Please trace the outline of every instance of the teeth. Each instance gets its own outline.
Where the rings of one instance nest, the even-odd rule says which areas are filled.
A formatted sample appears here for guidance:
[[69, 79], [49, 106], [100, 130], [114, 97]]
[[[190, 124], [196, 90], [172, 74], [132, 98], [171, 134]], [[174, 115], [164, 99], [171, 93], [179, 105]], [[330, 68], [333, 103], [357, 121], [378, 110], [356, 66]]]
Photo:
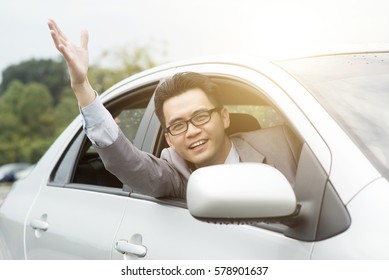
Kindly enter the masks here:
[[196, 147], [201, 145], [205, 143], [205, 141], [203, 140], [199, 141], [198, 141], [194, 143], [190, 146], [191, 149], [196, 148]]

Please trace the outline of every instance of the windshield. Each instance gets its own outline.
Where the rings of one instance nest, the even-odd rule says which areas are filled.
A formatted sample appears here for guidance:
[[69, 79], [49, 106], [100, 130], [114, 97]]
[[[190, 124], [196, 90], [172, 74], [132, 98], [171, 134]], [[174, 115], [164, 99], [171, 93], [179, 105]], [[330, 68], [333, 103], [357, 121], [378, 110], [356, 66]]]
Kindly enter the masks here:
[[376, 167], [385, 177], [389, 178], [389, 58], [389, 53], [365, 53], [363, 54], [355, 54], [323, 56], [292, 60], [277, 63], [290, 73], [306, 87], [344, 129]]

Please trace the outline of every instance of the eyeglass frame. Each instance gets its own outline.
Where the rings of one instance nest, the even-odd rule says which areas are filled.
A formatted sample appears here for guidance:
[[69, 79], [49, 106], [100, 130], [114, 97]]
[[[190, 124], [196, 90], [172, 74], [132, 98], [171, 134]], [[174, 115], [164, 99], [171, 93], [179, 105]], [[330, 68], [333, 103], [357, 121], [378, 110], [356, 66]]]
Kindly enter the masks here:
[[[166, 132], [173, 136], [177, 136], [182, 134], [186, 132], [187, 131], [189, 127], [189, 123], [196, 127], [203, 125], [209, 122], [212, 118], [212, 113], [215, 112], [220, 111], [224, 108], [220, 106], [208, 110], [202, 111], [194, 115], [194, 116], [187, 120], [178, 121], [171, 125], [166, 128], [165, 131]], [[181, 123], [185, 123], [186, 127], [186, 129], [181, 132], [174, 134], [171, 132], [170, 128], [175, 125], [179, 124]], [[207, 113], [209, 117], [210, 118], [206, 121], [202, 123], [198, 124], [193, 123], [192, 120], [202, 114], [205, 114], [203, 113]]]

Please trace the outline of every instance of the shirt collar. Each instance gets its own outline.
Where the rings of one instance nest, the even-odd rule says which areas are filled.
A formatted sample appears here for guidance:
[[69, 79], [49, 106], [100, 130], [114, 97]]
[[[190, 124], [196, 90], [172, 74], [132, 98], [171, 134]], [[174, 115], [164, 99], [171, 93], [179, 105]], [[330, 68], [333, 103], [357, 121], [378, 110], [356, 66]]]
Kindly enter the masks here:
[[240, 161], [239, 155], [234, 145], [231, 140], [231, 148], [227, 157], [224, 163], [225, 164], [232, 164], [239, 163]]

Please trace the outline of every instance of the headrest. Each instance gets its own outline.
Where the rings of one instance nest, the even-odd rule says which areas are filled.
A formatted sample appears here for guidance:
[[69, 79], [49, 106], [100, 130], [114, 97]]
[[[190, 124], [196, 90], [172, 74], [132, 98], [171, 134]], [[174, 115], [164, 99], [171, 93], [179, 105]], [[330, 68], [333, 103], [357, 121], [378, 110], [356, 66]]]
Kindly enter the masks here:
[[253, 116], [249, 114], [241, 113], [230, 113], [230, 126], [226, 130], [227, 135], [231, 135], [240, 132], [246, 132], [260, 129], [261, 127], [257, 119]]

